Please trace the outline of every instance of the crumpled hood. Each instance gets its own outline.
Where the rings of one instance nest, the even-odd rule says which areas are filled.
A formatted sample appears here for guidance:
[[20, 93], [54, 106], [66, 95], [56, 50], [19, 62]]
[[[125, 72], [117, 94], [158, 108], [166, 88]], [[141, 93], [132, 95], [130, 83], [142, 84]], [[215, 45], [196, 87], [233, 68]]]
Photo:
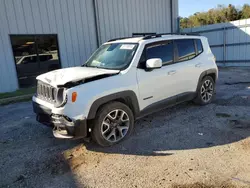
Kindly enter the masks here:
[[119, 70], [111, 70], [95, 68], [87, 67], [73, 67], [71, 68], [66, 68], [53, 71], [40, 75], [39, 75], [36, 79], [55, 87], [57, 86], [61, 86], [69, 82], [75, 82], [89, 78], [92, 78], [96, 76], [108, 74], [110, 75], [112, 74], [116, 74], [120, 72]]

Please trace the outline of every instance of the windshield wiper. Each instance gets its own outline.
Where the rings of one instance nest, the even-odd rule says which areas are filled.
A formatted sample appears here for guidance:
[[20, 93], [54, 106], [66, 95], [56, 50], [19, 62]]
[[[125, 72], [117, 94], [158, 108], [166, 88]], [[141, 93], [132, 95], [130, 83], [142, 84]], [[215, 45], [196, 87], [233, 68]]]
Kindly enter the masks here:
[[90, 67], [86, 64], [88, 63], [84, 64], [83, 63], [82, 67]]
[[113, 70], [117, 70], [122, 71], [119, 69], [110, 68], [104, 67], [94, 66], [90, 66], [86, 64], [82, 65], [82, 67], [87, 67], [100, 69]]
[[95, 68], [104, 69], [104, 68], [96, 66], [88, 66], [87, 64], [83, 64], [85, 65], [82, 65], [82, 67], [86, 67]]

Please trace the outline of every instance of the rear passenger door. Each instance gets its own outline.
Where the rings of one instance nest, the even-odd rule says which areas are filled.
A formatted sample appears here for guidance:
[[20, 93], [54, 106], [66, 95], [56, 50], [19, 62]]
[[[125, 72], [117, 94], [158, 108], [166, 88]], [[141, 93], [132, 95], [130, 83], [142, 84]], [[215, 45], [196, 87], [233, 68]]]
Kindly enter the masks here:
[[201, 63], [197, 57], [202, 51], [198, 52], [196, 43], [196, 39], [179, 39], [174, 41], [176, 52], [175, 62], [178, 66], [178, 83], [181, 84], [178, 88], [179, 89], [178, 93], [180, 94], [184, 94], [193, 93], [196, 91], [198, 81], [201, 73], [201, 69], [198, 67], [202, 64]]

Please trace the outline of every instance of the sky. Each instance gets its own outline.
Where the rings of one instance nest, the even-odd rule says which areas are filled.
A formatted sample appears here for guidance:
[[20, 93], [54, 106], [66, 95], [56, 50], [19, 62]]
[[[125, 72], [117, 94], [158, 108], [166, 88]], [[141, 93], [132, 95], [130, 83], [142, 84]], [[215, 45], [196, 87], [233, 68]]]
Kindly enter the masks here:
[[218, 4], [222, 4], [226, 5], [231, 4], [236, 6], [236, 7], [244, 5], [246, 3], [250, 4], [250, 0], [179, 0], [179, 15], [182, 17], [187, 17], [197, 12], [207, 11], [208, 10], [212, 8], [215, 8]]

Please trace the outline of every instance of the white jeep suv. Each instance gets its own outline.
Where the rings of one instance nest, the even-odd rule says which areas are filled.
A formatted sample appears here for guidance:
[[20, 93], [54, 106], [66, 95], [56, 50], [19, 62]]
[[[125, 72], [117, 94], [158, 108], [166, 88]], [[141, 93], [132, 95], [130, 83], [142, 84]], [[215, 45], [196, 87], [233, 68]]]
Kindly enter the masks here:
[[101, 146], [109, 146], [117, 143], [130, 135], [134, 127], [135, 120], [158, 110], [187, 101], [193, 101], [198, 104], [205, 105], [210, 103], [215, 93], [215, 83], [218, 77], [218, 71], [214, 57], [209, 46], [207, 38], [200, 36], [196, 36], [165, 34], [157, 34], [141, 37], [121, 38], [111, 40], [100, 47], [90, 58], [85, 64], [80, 67], [68, 68], [57, 70], [43, 74], [37, 77], [37, 92], [33, 98], [33, 105], [34, 111], [37, 115], [37, 121], [53, 127], [54, 136], [58, 138], [84, 138], [92, 136], [93, 140]]

